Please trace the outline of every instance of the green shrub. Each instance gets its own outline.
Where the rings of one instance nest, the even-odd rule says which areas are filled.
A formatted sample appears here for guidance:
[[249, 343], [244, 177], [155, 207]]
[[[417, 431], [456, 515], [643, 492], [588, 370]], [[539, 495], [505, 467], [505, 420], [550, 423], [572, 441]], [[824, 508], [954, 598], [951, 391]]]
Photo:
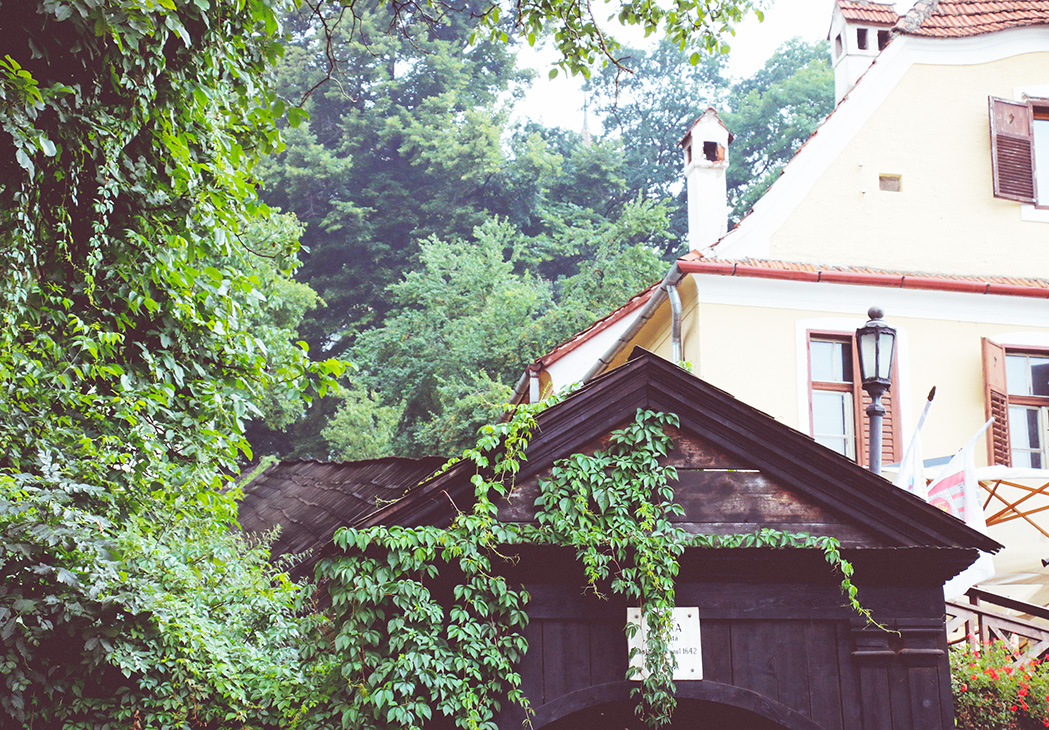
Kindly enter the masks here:
[[952, 648], [950, 656], [956, 726], [968, 730], [1025, 730], [1049, 726], [1049, 664], [1037, 659], [1018, 661], [1003, 642], [992, 642], [984, 646], [973, 647], [968, 645]]

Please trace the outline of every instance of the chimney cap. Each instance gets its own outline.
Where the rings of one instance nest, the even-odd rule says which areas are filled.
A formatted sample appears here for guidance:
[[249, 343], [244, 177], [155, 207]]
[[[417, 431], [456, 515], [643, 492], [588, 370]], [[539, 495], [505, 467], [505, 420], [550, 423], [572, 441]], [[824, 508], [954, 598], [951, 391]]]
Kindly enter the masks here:
[[686, 145], [691, 137], [693, 129], [701, 122], [705, 119], [711, 117], [728, 133], [728, 143], [731, 144], [734, 139], [734, 136], [721, 119], [714, 107], [708, 107], [696, 120], [689, 128], [685, 135], [678, 144], [680, 147]]

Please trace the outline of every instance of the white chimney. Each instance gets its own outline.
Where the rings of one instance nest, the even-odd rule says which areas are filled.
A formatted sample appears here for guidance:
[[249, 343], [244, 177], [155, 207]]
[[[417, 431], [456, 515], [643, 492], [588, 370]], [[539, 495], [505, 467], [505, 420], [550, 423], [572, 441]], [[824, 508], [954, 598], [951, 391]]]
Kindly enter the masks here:
[[726, 171], [729, 163], [728, 147], [734, 137], [724, 125], [713, 108], [708, 108], [693, 125], [679, 144], [683, 149], [685, 175], [687, 187], [688, 215], [688, 242], [691, 249], [701, 250], [717, 242], [727, 231], [728, 212]]
[[839, 102], [869, 67], [891, 39], [892, 31], [900, 16], [897, 12], [897, 6], [890, 2], [881, 3], [868, 0], [835, 0], [828, 38], [830, 42], [831, 60], [835, 75], [835, 102]]

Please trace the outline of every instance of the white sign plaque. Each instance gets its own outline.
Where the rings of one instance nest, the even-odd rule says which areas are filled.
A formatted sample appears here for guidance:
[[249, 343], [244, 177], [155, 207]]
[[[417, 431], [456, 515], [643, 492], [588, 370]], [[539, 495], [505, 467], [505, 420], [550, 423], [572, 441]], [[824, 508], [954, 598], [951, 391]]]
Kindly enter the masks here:
[[[673, 675], [673, 680], [699, 680], [703, 678], [699, 612], [697, 607], [674, 607], [672, 617], [673, 623], [669, 646], [677, 661], [677, 665]], [[631, 607], [627, 608], [627, 621], [641, 627], [632, 637], [628, 636], [628, 652], [636, 648], [640, 649], [631, 660], [630, 666], [642, 670], [633, 675], [632, 679], [639, 681], [647, 676], [644, 670], [644, 655], [647, 651], [646, 640], [647, 627], [643, 621], [640, 608]]]

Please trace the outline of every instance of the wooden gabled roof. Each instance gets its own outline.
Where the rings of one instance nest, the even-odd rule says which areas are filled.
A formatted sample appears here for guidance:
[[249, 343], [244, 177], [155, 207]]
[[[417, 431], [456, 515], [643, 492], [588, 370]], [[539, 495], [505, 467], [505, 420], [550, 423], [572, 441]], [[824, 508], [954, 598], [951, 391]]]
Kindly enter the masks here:
[[418, 459], [391, 457], [344, 463], [322, 463], [314, 461], [287, 461], [271, 466], [244, 487], [245, 495], [239, 506], [238, 515], [242, 530], [247, 533], [266, 533], [280, 525], [280, 531], [270, 548], [274, 558], [286, 555], [303, 556], [289, 571], [296, 577], [311, 575], [313, 566], [319, 559], [334, 551], [333, 536], [338, 527], [356, 525], [365, 517], [383, 506], [399, 499], [437, 470], [446, 461], [439, 456]]
[[[656, 355], [638, 347], [627, 364], [596, 379], [538, 416], [538, 434], [532, 438], [518, 481], [524, 481], [632, 419], [638, 408], [677, 413], [682, 431], [691, 433], [721, 451], [734, 455], [785, 488], [839, 516], [844, 521], [862, 527], [880, 549], [913, 547], [978, 549], [994, 553], [1001, 545], [853, 462]], [[468, 509], [473, 499], [473, 463], [462, 462], [419, 486], [401, 499], [361, 519], [360, 526], [448, 524], [459, 510]]]

